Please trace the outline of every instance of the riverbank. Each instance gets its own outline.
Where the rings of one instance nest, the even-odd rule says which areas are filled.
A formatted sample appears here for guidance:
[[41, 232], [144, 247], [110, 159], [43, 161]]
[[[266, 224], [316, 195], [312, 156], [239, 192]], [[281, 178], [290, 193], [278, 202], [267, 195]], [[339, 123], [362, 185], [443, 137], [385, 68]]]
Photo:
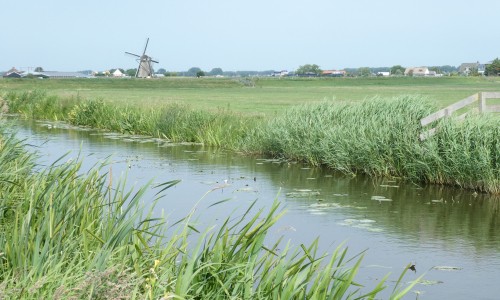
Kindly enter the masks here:
[[[278, 241], [267, 241], [266, 234], [282, 214], [279, 202], [266, 209], [248, 208], [247, 213], [234, 219], [229, 217], [215, 230], [197, 228], [189, 215], [179, 221], [175, 228], [168, 226], [165, 218], [151, 217], [152, 208], [145, 209], [141, 204], [146, 185], [135, 192], [127, 190], [125, 182], [113, 180], [110, 173], [103, 172], [105, 164], [80, 175], [81, 162], [60, 160], [48, 167], [37, 166], [34, 161], [34, 154], [27, 152], [22, 142], [2, 130], [0, 134], [0, 190], [2, 221], [0, 225], [0, 244], [2, 263], [0, 267], [0, 295], [5, 298], [28, 299], [108, 299], [211, 298], [288, 299], [297, 298], [343, 298], [352, 293], [363, 298], [369, 298], [382, 290], [384, 279], [373, 290], [365, 291], [353, 285], [362, 256], [349, 260], [345, 249], [339, 248], [329, 256], [318, 253], [317, 243], [292, 250]], [[156, 185], [159, 198], [165, 190], [175, 185], [176, 180]], [[397, 299], [409, 290], [398, 284], [392, 294]], [[167, 229], [176, 231], [166, 236]]]
[[352, 103], [340, 101], [327, 101], [293, 107], [271, 118], [246, 115], [228, 110], [202, 110], [180, 104], [173, 104], [141, 109], [109, 103], [99, 99], [63, 98], [38, 91], [8, 93], [4, 96], [5, 110], [35, 119], [64, 120], [74, 125], [85, 126], [125, 133], [140, 134], [169, 139], [176, 142], [196, 142], [251, 154], [256, 154], [289, 160], [301, 161], [312, 165], [323, 166], [351, 175], [362, 173], [374, 176], [397, 177], [419, 184], [444, 184], [491, 194], [500, 194], [500, 119], [494, 115], [471, 115], [463, 122], [450, 117], [439, 122], [440, 130], [432, 137], [423, 141], [418, 138], [421, 132], [420, 119], [437, 110], [436, 104], [420, 96], [402, 96], [386, 98], [373, 98]]

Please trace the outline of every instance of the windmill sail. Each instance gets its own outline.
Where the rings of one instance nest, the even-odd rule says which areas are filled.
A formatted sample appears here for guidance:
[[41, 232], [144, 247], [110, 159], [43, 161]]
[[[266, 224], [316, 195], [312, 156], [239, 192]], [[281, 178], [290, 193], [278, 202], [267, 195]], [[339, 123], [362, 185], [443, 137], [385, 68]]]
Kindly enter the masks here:
[[152, 63], [158, 63], [158, 61], [152, 59], [150, 56], [146, 55], [147, 45], [148, 47], [149, 38], [147, 38], [146, 44], [144, 48], [143, 54], [141, 55], [134, 54], [129, 52], [124, 52], [127, 54], [137, 57], [137, 60], [139, 63], [135, 77], [140, 78], [146, 78], [153, 77], [154, 73], [153, 66], [152, 68]]

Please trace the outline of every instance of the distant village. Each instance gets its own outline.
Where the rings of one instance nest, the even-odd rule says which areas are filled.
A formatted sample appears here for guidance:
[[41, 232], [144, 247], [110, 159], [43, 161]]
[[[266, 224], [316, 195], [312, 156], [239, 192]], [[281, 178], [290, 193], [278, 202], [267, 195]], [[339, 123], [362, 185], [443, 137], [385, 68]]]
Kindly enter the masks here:
[[[266, 71], [234, 71], [224, 72], [219, 68], [215, 68], [208, 72], [205, 72], [198, 68], [194, 67], [187, 71], [183, 72], [167, 72], [165, 69], [161, 68], [147, 77], [163, 77], [174, 76], [197, 77], [251, 77], [255, 76], [282, 77], [289, 77], [293, 76], [302, 77], [364, 77], [377, 76], [381, 77], [398, 76], [430, 77], [451, 76], [484, 76], [488, 66], [495, 61], [490, 61], [485, 63], [476, 62], [472, 63], [463, 63], [457, 67], [452, 66], [418, 67], [404, 67], [400, 66], [372, 68], [367, 67], [361, 68], [346, 68], [342, 70], [320, 70], [319, 67], [312, 72], [306, 70], [302, 72], [298, 70], [294, 71], [281, 70], [281, 71], [270, 70]], [[50, 71], [46, 71], [41, 67], [20, 68], [12, 67], [11, 69], [0, 73], [5, 78], [102, 78], [122, 78], [139, 77], [136, 69], [126, 69], [118, 68], [101, 71], [93, 71], [89, 70], [76, 72]]]

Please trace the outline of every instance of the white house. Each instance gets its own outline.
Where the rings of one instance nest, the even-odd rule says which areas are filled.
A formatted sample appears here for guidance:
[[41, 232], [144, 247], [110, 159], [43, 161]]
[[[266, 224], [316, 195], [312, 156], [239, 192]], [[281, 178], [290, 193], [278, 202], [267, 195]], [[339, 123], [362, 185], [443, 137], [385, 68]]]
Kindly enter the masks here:
[[471, 74], [472, 73], [476, 72], [480, 75], [483, 75], [485, 72], [485, 64], [482, 64], [478, 62], [474, 63], [463, 63], [460, 65], [458, 70], [459, 74], [461, 74], [467, 76]]
[[271, 76], [280, 77], [286, 76], [290, 73], [286, 70], [283, 70], [279, 71], [274, 71], [271, 75]]
[[432, 76], [436, 74], [431, 74], [431, 73], [427, 67], [407, 67], [404, 73], [405, 76]]
[[113, 77], [124, 77], [124, 73], [119, 70], [121, 69], [117, 69], [112, 73]]

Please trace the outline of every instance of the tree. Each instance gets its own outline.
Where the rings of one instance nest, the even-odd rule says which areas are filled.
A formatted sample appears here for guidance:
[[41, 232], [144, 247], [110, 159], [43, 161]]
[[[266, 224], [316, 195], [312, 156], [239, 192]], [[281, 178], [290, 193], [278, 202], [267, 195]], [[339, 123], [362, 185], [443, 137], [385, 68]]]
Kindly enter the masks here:
[[458, 71], [458, 68], [456, 66], [444, 65], [443, 66], [439, 66], [439, 69], [445, 74], [453, 73], [454, 72]]
[[223, 70], [220, 68], [213, 68], [209, 73], [209, 75], [213, 76], [222, 75], [223, 75]]
[[196, 77], [200, 78], [201, 77], [205, 76], [205, 75], [204, 71], [199, 70], [201, 71], [196, 72]]
[[400, 65], [396, 65], [392, 67], [391, 66], [390, 73], [392, 75], [404, 75], [405, 69], [405, 68]]
[[372, 73], [369, 67], [360, 67], [358, 70], [358, 76], [366, 77], [371, 76]]
[[302, 75], [310, 74], [319, 75], [323, 72], [322, 71], [318, 65], [314, 64], [308, 64], [300, 66], [299, 67], [296, 71], [297, 74]]
[[33, 70], [36, 72], [42, 72], [45, 70], [41, 67], [37, 67]]
[[436, 72], [436, 74], [442, 74], [442, 72], [441, 68], [437, 66], [432, 66], [434, 67], [429, 67], [429, 70], [432, 71]]
[[500, 59], [498, 58], [497, 58], [493, 60], [492, 63], [487, 65], [485, 69], [485, 75], [490, 76], [500, 76]]
[[198, 67], [193, 67], [189, 69], [186, 73], [187, 76], [197, 76], [197, 73], [201, 71], [203, 71]]
[[157, 73], [160, 74], [165, 74], [167, 71], [163, 68], [159, 68], [161, 69], [158, 69]]
[[137, 69], [127, 69], [125, 73], [129, 76], [132, 77], [134, 77], [136, 75]]

